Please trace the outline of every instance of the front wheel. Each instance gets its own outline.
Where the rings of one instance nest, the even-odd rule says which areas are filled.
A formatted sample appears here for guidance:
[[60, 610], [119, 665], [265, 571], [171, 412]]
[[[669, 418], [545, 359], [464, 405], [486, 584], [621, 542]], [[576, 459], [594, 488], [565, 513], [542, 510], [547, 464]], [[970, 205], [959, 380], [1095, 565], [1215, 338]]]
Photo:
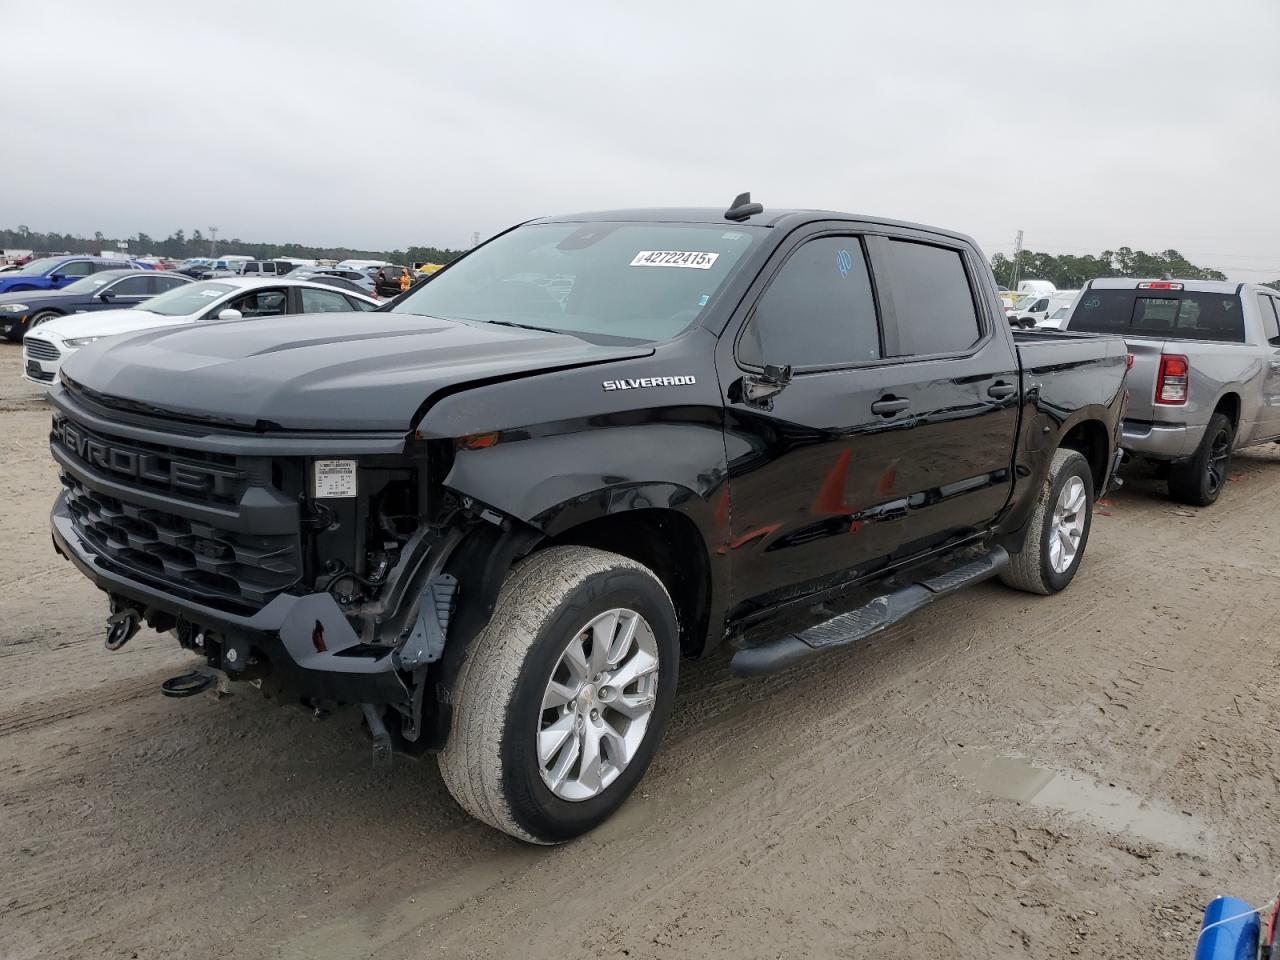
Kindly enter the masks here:
[[1022, 549], [1011, 556], [1010, 564], [1001, 572], [1000, 578], [1006, 585], [1032, 593], [1047, 595], [1061, 591], [1071, 582], [1083, 557], [1091, 526], [1094, 492], [1093, 476], [1088, 461], [1075, 449], [1059, 449], [1054, 455], [1031, 517]]
[[449, 740], [438, 758], [442, 779], [458, 803], [471, 815], [520, 839], [545, 845], [567, 841], [596, 827], [618, 809], [644, 775], [672, 710], [680, 652], [676, 616], [666, 588], [649, 569], [623, 556], [585, 547], [554, 547], [534, 555], [511, 573], [503, 587], [490, 622], [469, 648], [452, 695], [454, 711]]

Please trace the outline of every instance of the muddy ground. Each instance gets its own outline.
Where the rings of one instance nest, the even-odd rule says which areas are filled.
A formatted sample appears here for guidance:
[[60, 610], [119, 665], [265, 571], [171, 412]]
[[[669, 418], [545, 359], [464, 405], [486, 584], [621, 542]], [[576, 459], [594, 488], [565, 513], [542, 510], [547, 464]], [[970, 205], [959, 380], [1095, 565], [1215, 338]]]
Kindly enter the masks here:
[[191, 662], [169, 638], [144, 632], [116, 655], [103, 650], [103, 598], [51, 551], [45, 518], [58, 482], [46, 450], [48, 408], [18, 377], [17, 347], [0, 345], [0, 869], [0, 958], [145, 958], [712, 957], [1191, 957], [1202, 904], [1222, 891], [1261, 903], [1277, 892], [1280, 711], [1280, 447], [1239, 457], [1225, 500], [1207, 511], [1172, 506], [1155, 479], [1132, 481], [1097, 520], [1083, 570], [1065, 595], [1039, 599], [987, 584], [946, 600], [862, 650], [834, 654], [764, 682], [730, 679], [723, 658], [683, 666], [680, 703], [655, 765], [621, 815], [593, 835], [558, 849], [531, 849], [466, 819], [447, 796], [433, 762], [397, 761], [389, 776], [371, 775], [369, 745], [351, 714], [320, 721], [245, 694], [167, 701], [156, 687]]

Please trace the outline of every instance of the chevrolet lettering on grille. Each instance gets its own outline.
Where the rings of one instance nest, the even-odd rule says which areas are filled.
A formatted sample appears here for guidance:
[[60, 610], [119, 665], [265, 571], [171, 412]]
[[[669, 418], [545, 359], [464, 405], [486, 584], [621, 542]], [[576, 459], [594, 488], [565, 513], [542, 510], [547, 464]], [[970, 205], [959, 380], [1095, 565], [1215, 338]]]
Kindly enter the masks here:
[[237, 472], [204, 465], [181, 462], [153, 452], [132, 449], [95, 436], [65, 418], [56, 418], [53, 425], [53, 438], [85, 465], [122, 477], [169, 486], [187, 492], [225, 497], [235, 497], [238, 477]]

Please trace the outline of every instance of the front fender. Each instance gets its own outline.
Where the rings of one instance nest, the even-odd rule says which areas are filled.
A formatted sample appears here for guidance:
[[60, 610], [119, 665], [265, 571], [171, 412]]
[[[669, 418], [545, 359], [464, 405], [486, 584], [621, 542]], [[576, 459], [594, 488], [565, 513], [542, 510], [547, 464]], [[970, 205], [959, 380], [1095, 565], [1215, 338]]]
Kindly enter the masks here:
[[514, 440], [479, 450], [459, 450], [444, 485], [531, 525], [548, 536], [556, 536], [579, 524], [609, 514], [638, 509], [673, 509], [688, 516], [701, 531], [710, 551], [727, 537], [727, 511], [716, 511], [717, 500], [727, 490], [724, 442], [718, 423], [646, 423]]

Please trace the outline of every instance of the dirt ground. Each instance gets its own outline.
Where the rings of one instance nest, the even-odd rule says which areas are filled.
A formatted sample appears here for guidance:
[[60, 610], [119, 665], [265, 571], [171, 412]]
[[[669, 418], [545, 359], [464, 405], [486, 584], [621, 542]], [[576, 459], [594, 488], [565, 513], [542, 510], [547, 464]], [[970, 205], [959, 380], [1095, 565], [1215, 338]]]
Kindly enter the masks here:
[[621, 815], [591, 836], [557, 849], [528, 848], [467, 819], [447, 796], [433, 763], [398, 759], [388, 776], [372, 774], [369, 747], [353, 714], [320, 721], [245, 693], [168, 701], [156, 688], [190, 662], [169, 638], [145, 632], [115, 655], [103, 649], [104, 599], [50, 549], [46, 514], [59, 484], [46, 448], [48, 407], [18, 379], [17, 347], [0, 346], [0, 719], [0, 958], [452, 958], [1007, 957], [1190, 958], [1203, 904], [1227, 891], [1259, 904], [1277, 893], [1280, 760], [1280, 447], [1240, 456], [1223, 502], [1205, 511], [1173, 506], [1154, 479], [1133, 479], [1097, 517], [1082, 572], [1066, 594], [1040, 599], [987, 584], [945, 600], [863, 649], [833, 654], [763, 682], [731, 679], [724, 658], [684, 665], [676, 714], [654, 766]]

